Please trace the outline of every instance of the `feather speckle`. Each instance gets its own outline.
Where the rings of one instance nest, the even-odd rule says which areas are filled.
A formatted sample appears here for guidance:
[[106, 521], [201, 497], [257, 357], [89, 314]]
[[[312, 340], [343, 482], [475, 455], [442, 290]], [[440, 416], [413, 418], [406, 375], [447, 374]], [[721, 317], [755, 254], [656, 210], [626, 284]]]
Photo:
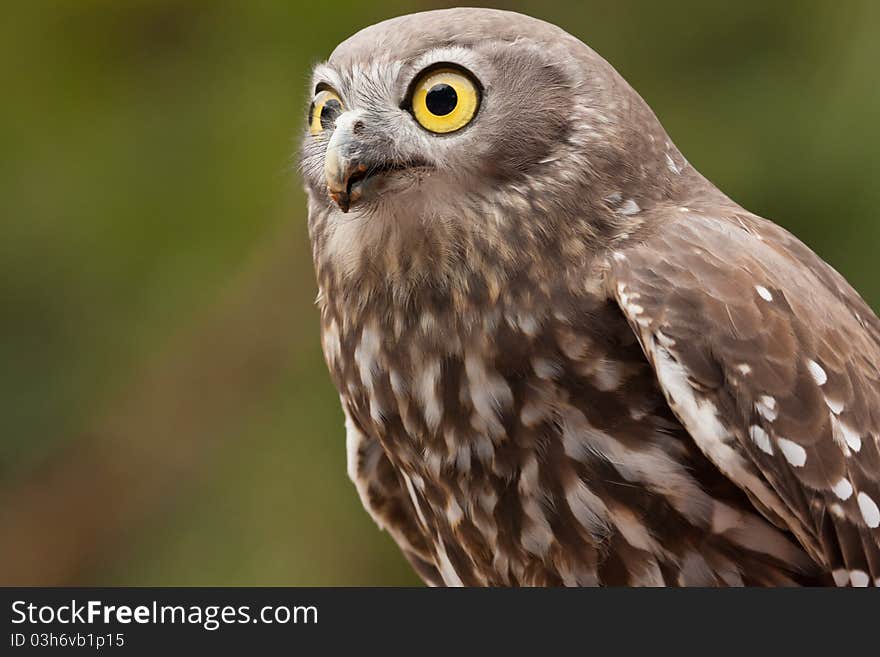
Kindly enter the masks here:
[[750, 436], [757, 446], [766, 453], [772, 455], [773, 451], [769, 435], [767, 433], [763, 428], [757, 425], [752, 425], [750, 428]]
[[853, 492], [852, 484], [847, 479], [843, 478], [832, 486], [832, 490], [838, 498], [844, 501], [850, 498]]
[[773, 295], [765, 286], [761, 285], [757, 285], [755, 288], [759, 295], [762, 299], [768, 302], [773, 302]]
[[869, 528], [875, 528], [880, 527], [880, 509], [874, 499], [864, 492], [860, 492], [857, 497], [858, 505], [865, 522]]
[[827, 375], [823, 367], [813, 360], [808, 360], [807, 365], [811, 374], [817, 385], [822, 386], [827, 382]]
[[777, 438], [777, 442], [786, 459], [792, 466], [799, 467], [803, 467], [807, 459], [806, 450], [800, 445], [790, 440], [783, 438]]

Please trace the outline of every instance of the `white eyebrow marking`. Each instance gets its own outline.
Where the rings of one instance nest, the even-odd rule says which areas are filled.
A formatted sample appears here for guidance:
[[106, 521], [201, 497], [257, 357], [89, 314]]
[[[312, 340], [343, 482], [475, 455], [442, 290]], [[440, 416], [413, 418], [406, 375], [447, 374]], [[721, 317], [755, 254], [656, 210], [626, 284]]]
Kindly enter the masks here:
[[470, 72], [472, 76], [477, 77], [477, 62], [472, 49], [461, 46], [441, 46], [428, 51], [406, 66], [407, 75], [415, 77], [427, 67], [440, 63], [454, 63]]
[[322, 83], [327, 84], [339, 93], [341, 93], [342, 79], [332, 67], [325, 63], [319, 63], [314, 67], [311, 81], [312, 85], [310, 89], [310, 94], [314, 96], [316, 87]]

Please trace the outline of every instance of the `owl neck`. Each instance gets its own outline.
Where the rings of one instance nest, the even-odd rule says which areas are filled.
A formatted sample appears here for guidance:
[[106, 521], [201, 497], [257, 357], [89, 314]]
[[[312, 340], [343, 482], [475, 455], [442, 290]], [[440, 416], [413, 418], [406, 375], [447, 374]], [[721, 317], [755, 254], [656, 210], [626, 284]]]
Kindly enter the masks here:
[[445, 316], [467, 323], [467, 311], [483, 312], [504, 306], [519, 295], [548, 298], [567, 290], [578, 290], [590, 285], [606, 254], [624, 241], [640, 239], [669, 205], [693, 201], [693, 195], [711, 197], [722, 195], [671, 147], [663, 153], [665, 174], [653, 176], [656, 184], [621, 183], [618, 176], [585, 177], [580, 187], [569, 190], [570, 196], [557, 196], [555, 205], [548, 202], [545, 188], [550, 182], [536, 177], [527, 188], [496, 189], [491, 199], [463, 199], [442, 211], [420, 214], [407, 207], [389, 207], [383, 213], [341, 215], [325, 203], [312, 197], [309, 227], [322, 312], [343, 324], [358, 327], [373, 319], [386, 319], [399, 326], [418, 321], [422, 315]]
[[347, 325], [360, 326], [371, 319], [394, 315], [393, 324], [416, 322], [423, 313], [461, 318], [469, 310], [487, 310], [505, 303], [520, 292], [548, 295], [552, 287], [559, 285], [565, 271], [583, 286], [584, 268], [611, 242], [611, 227], [600, 233], [588, 221], [577, 227], [564, 226], [562, 222], [521, 217], [496, 206], [479, 210], [466, 210], [449, 217], [371, 216], [363, 220], [342, 220], [329, 213], [309, 219], [321, 310]]

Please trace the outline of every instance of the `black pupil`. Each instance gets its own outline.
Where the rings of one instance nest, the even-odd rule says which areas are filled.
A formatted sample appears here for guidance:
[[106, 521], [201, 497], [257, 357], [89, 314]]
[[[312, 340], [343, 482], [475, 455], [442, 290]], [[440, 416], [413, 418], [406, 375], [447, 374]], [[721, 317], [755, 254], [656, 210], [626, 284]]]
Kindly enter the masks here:
[[449, 84], [441, 83], [433, 86], [428, 92], [425, 101], [428, 110], [435, 116], [444, 116], [452, 112], [455, 108], [458, 100], [456, 91]]
[[341, 112], [341, 105], [339, 101], [331, 98], [325, 102], [322, 108], [320, 118], [321, 125], [324, 130], [328, 129], [334, 125], [336, 119]]

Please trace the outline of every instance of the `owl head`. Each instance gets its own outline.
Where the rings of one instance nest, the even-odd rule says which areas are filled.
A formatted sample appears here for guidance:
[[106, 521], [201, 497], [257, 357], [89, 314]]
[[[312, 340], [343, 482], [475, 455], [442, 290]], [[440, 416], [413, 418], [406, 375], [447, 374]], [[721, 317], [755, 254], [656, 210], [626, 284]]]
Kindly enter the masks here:
[[490, 253], [498, 262], [526, 247], [547, 255], [576, 237], [583, 241], [616, 231], [653, 200], [670, 194], [671, 168], [679, 172], [686, 165], [649, 108], [607, 62], [574, 37], [549, 23], [511, 12], [480, 9], [450, 9], [403, 16], [365, 28], [338, 46], [327, 61], [315, 67], [302, 151], [302, 168], [310, 201], [310, 227], [317, 260], [333, 261], [350, 273], [379, 269], [394, 277], [424, 254], [421, 266], [435, 272], [482, 266]]

